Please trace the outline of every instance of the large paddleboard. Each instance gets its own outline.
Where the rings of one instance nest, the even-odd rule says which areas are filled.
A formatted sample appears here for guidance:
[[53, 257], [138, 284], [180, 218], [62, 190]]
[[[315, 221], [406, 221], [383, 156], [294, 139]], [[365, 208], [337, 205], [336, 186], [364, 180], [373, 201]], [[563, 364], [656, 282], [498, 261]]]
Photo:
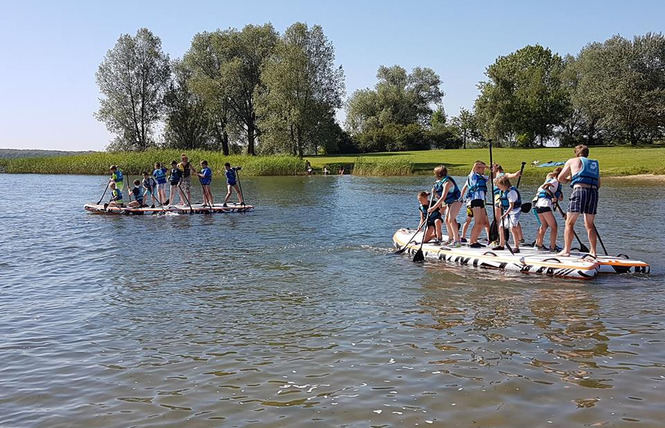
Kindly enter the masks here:
[[[598, 273], [598, 262], [593, 259], [576, 256], [560, 257], [550, 254], [518, 253], [513, 255], [508, 251], [492, 251], [490, 247], [476, 248], [465, 246], [457, 248], [443, 246], [439, 244], [425, 243], [422, 247], [423, 254], [426, 259], [442, 261], [462, 265], [484, 268], [499, 269], [564, 278], [577, 279], [594, 279]], [[420, 247], [422, 236], [420, 231], [410, 243], [406, 244], [415, 232], [410, 229], [400, 229], [393, 235], [393, 240], [396, 247], [401, 248], [405, 246], [409, 254], [415, 254]]]
[[176, 205], [156, 206], [155, 208], [145, 207], [141, 208], [117, 207], [110, 207], [104, 208], [103, 204], [88, 204], [84, 205], [85, 210], [97, 214], [126, 215], [156, 215], [169, 213], [182, 214], [203, 214], [220, 213], [245, 212], [253, 210], [255, 206], [249, 205], [243, 205], [234, 203], [230, 203], [225, 206], [222, 204], [215, 204], [211, 207], [200, 204], [192, 204], [191, 209], [189, 205]]

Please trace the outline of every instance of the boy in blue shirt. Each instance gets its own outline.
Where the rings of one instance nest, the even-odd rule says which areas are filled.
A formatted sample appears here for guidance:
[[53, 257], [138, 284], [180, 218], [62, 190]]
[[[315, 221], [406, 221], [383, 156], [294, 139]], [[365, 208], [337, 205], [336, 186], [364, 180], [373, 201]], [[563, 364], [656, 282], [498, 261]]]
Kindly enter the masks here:
[[165, 205], [169, 203], [166, 197], [166, 187], [167, 177], [166, 175], [167, 169], [161, 165], [158, 161], [154, 166], [155, 168], [152, 174], [155, 179], [157, 183], [156, 190], [157, 198], [160, 203]]
[[226, 207], [229, 199], [232, 193], [232, 189], [235, 190], [239, 200], [239, 205], [244, 205], [244, 201], [241, 194], [237, 181], [236, 176], [236, 170], [227, 162], [225, 165], [225, 172], [227, 183], [227, 193], [224, 202], [223, 206]]
[[203, 199], [203, 205], [205, 208], [206, 204], [212, 208], [214, 204], [210, 186], [212, 178], [212, 172], [208, 165], [208, 161], [204, 160], [200, 162], [202, 169], [198, 174], [199, 179], [202, 187]]

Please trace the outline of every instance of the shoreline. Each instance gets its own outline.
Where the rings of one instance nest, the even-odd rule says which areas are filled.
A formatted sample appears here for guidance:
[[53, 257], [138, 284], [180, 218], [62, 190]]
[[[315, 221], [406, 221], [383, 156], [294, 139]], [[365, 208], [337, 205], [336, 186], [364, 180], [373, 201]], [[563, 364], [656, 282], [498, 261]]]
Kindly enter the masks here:
[[643, 181], [652, 181], [665, 182], [665, 175], [645, 174], [638, 174], [634, 175], [630, 175], [620, 176], [622, 175], [601, 177], [602, 180], [607, 180], [616, 181], [620, 180]]

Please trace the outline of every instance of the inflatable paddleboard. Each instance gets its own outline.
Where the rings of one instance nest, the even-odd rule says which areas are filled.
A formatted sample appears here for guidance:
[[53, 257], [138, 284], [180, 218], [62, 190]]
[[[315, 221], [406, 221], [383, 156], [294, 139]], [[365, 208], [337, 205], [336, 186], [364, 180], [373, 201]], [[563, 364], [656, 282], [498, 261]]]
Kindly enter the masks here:
[[97, 214], [124, 215], [156, 215], [168, 213], [185, 214], [205, 214], [220, 213], [245, 212], [253, 210], [255, 206], [249, 205], [243, 205], [235, 203], [230, 203], [225, 207], [221, 204], [215, 204], [211, 207], [200, 204], [192, 204], [191, 209], [189, 205], [176, 205], [156, 206], [155, 208], [145, 207], [141, 208], [117, 207], [110, 207], [104, 208], [103, 204], [88, 204], [84, 205], [85, 210]]
[[[439, 244], [426, 243], [421, 246], [425, 259], [443, 261], [449, 263], [475, 267], [515, 271], [523, 273], [546, 275], [554, 277], [576, 279], [594, 279], [598, 273], [598, 262], [592, 259], [575, 256], [561, 257], [550, 254], [517, 253], [513, 255], [508, 250], [498, 251], [492, 251], [490, 247], [474, 248], [463, 246], [458, 248], [443, 246]], [[419, 232], [413, 240], [407, 244], [408, 240], [413, 236], [414, 231], [410, 229], [401, 229], [394, 233], [393, 239], [395, 246], [399, 248], [406, 246], [406, 251], [410, 254], [415, 254], [420, 247], [423, 232]]]

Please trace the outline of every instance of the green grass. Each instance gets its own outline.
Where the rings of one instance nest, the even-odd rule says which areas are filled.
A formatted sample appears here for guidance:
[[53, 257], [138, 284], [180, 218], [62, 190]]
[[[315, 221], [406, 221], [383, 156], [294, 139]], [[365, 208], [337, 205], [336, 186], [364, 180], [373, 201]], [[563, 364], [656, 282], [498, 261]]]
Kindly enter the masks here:
[[[180, 161], [181, 151], [171, 150], [151, 150], [143, 152], [109, 153], [99, 152], [76, 155], [51, 157], [10, 159], [0, 161], [0, 167], [7, 173], [79, 174], [98, 175], [109, 174], [109, 166], [113, 164], [118, 165], [125, 173], [136, 176], [145, 170], [152, 171], [154, 163], [158, 161], [169, 167], [172, 160]], [[218, 175], [224, 171], [224, 162], [229, 162], [233, 166], [242, 166], [242, 174], [250, 176], [292, 175], [305, 173], [305, 162], [297, 157], [287, 156], [255, 157], [238, 155], [234, 156], [225, 156], [218, 152], [195, 150], [186, 151], [190, 161], [198, 168], [200, 160], [207, 160], [214, 173]]]
[[[476, 159], [489, 163], [489, 149], [452, 149], [359, 155], [307, 156], [316, 172], [320, 173], [323, 166], [327, 165], [332, 174], [336, 174], [340, 166], [356, 175], [397, 176], [416, 174], [430, 174], [435, 166], [444, 164], [452, 175], [466, 175]], [[170, 165], [171, 160], [179, 160], [180, 150], [151, 150], [146, 152], [116, 153], [99, 152], [65, 156], [34, 158], [0, 159], [0, 169], [8, 173], [81, 174], [107, 174], [110, 164], [118, 164], [125, 173], [137, 175], [144, 170], [150, 171], [156, 160]], [[590, 158], [598, 158], [603, 176], [615, 176], [645, 174], [665, 175], [665, 148], [646, 147], [592, 147]], [[291, 156], [224, 156], [218, 152], [191, 150], [186, 152], [190, 159], [197, 167], [200, 160], [207, 159], [216, 176], [221, 173], [225, 162], [242, 166], [242, 173], [249, 176], [299, 175], [305, 172], [305, 161]], [[528, 162], [523, 175], [540, 178], [551, 169], [531, 167], [531, 162], [537, 160], [543, 163], [550, 161], [564, 161], [573, 156], [573, 148], [545, 148], [531, 149], [497, 148], [493, 150], [493, 160], [503, 165], [506, 171], [511, 172], [519, 170], [522, 161]]]
[[[360, 156], [350, 155], [311, 156], [307, 158], [315, 169], [321, 169], [325, 164], [329, 166], [342, 164], [351, 167], [355, 164], [390, 163], [402, 162], [411, 164], [414, 174], [430, 174], [436, 165], [445, 165], [451, 175], [467, 175], [474, 161], [482, 160], [489, 164], [489, 150], [485, 149], [457, 149], [380, 153], [374, 153]], [[599, 147], [590, 147], [590, 157], [599, 160], [602, 175], [613, 176], [645, 174], [665, 175], [665, 148]], [[531, 167], [531, 162], [538, 160], [542, 163], [553, 161], [564, 161], [574, 156], [573, 148], [539, 148], [535, 149], [495, 148], [493, 152], [493, 160], [503, 166], [507, 172], [519, 171], [522, 162], [526, 162], [524, 176], [542, 176], [551, 169]]]

